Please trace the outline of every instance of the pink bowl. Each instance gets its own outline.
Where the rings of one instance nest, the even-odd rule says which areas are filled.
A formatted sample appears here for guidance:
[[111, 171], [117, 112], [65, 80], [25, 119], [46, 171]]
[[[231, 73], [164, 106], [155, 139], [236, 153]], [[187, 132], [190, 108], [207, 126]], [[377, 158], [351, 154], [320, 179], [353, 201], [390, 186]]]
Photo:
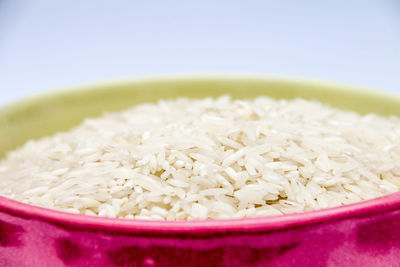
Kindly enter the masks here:
[[290, 215], [245, 219], [190, 221], [148, 221], [106, 218], [73, 214], [37, 207], [0, 197], [0, 266], [165, 266], [332, 266], [400, 266], [400, 192], [379, 198], [341, 207]]
[[351, 205], [299, 214], [258, 218], [227, 220], [183, 221], [145, 221], [96, 217], [71, 214], [32, 206], [0, 197], [0, 266], [202, 266], [384, 266], [397, 266], [400, 262], [400, 192], [387, 196]]

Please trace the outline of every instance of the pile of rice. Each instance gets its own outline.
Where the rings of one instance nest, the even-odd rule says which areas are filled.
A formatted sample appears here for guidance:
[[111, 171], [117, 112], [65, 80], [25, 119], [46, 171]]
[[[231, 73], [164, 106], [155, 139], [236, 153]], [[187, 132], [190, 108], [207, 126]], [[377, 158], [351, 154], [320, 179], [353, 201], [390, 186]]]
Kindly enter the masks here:
[[332, 108], [315, 101], [297, 100], [275, 100], [265, 97], [260, 97], [253, 100], [232, 100], [227, 96], [215, 99], [210, 98], [195, 100], [184, 98], [174, 100], [160, 101], [156, 104], [142, 104], [120, 113], [108, 113], [100, 118], [85, 120], [83, 124], [68, 132], [30, 142], [18, 150], [9, 153], [0, 164], [0, 195], [31, 204], [74, 213], [122, 218], [176, 220], [236, 218], [286, 214], [343, 205], [377, 197], [398, 191], [400, 184], [400, 117], [383, 117], [371, 114], [365, 116]]

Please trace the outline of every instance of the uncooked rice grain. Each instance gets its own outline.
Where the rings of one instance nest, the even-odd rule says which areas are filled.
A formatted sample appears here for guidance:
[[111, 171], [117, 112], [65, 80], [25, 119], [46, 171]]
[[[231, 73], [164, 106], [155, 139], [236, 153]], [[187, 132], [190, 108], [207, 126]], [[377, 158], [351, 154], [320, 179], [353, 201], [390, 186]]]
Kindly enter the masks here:
[[162, 100], [155, 104], [141, 104], [123, 112], [106, 113], [101, 118], [87, 119], [79, 126], [69, 131], [26, 143], [22, 148], [9, 152], [0, 165], [0, 195], [34, 205], [75, 213], [132, 219], [183, 220], [238, 218], [295, 213], [343, 205], [377, 197], [398, 191], [400, 184], [400, 119], [394, 116], [384, 117], [373, 114], [363, 115], [333, 108], [315, 101], [301, 100], [274, 100], [263, 96], [252, 100], [232, 100], [228, 95], [219, 98]]

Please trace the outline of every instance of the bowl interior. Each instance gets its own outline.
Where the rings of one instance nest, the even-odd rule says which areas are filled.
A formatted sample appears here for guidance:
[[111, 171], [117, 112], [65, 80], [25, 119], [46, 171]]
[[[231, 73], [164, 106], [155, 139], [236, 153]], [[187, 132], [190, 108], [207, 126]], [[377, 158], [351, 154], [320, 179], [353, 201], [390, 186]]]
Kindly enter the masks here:
[[0, 158], [4, 156], [6, 152], [24, 144], [27, 140], [39, 138], [60, 131], [67, 130], [78, 124], [86, 117], [100, 116], [103, 111], [118, 111], [143, 102], [154, 102], [162, 98], [172, 98], [182, 96], [195, 97], [218, 96], [228, 94], [235, 98], [251, 98], [262, 95], [277, 98], [292, 98], [301, 97], [307, 99], [316, 99], [332, 106], [364, 113], [372, 112], [384, 115], [400, 115], [400, 98], [339, 85], [327, 84], [315, 82], [285, 79], [274, 79], [258, 77], [190, 77], [186, 78], [164, 78], [130, 81], [118, 83], [113, 83], [44, 94], [27, 100], [16, 103], [0, 109]]

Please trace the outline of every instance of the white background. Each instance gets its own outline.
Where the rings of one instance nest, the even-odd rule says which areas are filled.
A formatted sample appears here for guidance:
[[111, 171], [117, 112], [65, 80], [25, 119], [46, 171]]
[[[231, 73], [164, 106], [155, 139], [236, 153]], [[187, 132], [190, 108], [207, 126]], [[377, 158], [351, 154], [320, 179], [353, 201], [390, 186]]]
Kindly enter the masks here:
[[0, 105], [40, 92], [92, 82], [161, 74], [198, 73], [258, 73], [321, 79], [400, 93], [400, 1], [394, 0], [288, 1], [215, 1], [211, 0], [193, 1], [104, 1], [0, 0]]

